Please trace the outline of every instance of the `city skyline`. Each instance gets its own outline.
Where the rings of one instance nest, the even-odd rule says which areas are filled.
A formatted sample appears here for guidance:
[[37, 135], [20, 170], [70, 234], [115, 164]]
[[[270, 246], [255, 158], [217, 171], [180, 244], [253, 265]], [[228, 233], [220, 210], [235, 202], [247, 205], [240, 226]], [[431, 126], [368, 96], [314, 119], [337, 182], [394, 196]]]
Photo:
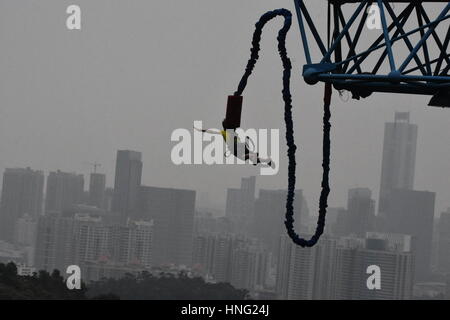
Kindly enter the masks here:
[[[60, 169], [48, 169], [48, 176], [52, 173], [62, 172], [65, 174], [75, 174], [79, 176], [83, 176], [83, 180], [87, 177], [90, 178], [83, 183], [83, 191], [85, 192], [90, 190], [91, 179], [94, 177], [101, 180], [96, 183], [104, 184], [105, 189], [114, 189], [115, 181], [115, 174], [109, 175], [105, 173], [105, 171], [94, 169], [96, 170], [89, 169], [84, 172], [86, 173], [79, 173], [74, 170], [61, 171]], [[205, 208], [212, 209], [226, 214], [226, 205], [227, 201], [225, 196], [223, 203], [222, 201], [218, 203], [211, 201], [210, 193], [200, 190], [202, 189], [194, 189], [199, 195], [200, 202], [199, 206]], [[380, 213], [381, 192], [377, 192], [382, 189], [383, 177], [381, 178], [380, 188], [369, 188], [374, 197], [377, 195], [379, 196], [377, 203], [377, 212]], [[29, 166], [24, 167], [12, 166], [4, 169], [17, 170], [28, 169], [38, 171], [44, 173], [47, 171]], [[331, 208], [340, 206], [348, 201], [347, 194], [345, 200], [343, 199], [336, 202], [330, 201], [329, 205]], [[444, 211], [450, 206], [450, 201], [446, 206], [446, 202], [440, 207], [436, 206], [435, 215], [438, 218], [439, 212]], [[356, 189], [368, 184], [361, 182], [349, 186], [344, 190]], [[399, 114], [407, 116], [407, 120], [409, 124], [410, 112], [395, 112], [396, 118]], [[138, 156], [143, 158], [143, 153], [140, 151], [131, 151], [128, 149], [123, 149], [122, 152], [134, 152], [140, 155]], [[180, 184], [181, 189], [188, 189], [189, 184]], [[283, 189], [283, 185], [269, 189], [270, 190], [278, 190]], [[44, 190], [47, 190], [47, 175], [44, 180]], [[412, 181], [407, 185], [407, 189], [412, 189], [413, 186]], [[255, 190], [261, 190], [265, 189], [262, 185], [258, 188], [255, 184]], [[314, 197], [309, 203], [315, 206], [316, 200]], [[94, 162], [93, 164], [89, 163], [89, 165], [103, 165], [100, 163]], [[141, 177], [144, 172], [145, 171], [141, 168], [139, 172]], [[228, 189], [234, 189], [230, 186], [225, 186], [224, 191]], [[310, 212], [314, 215], [317, 214], [313, 208]], [[385, 123], [386, 126], [392, 124], [389, 121]], [[417, 136], [417, 125], [414, 125], [416, 131], [415, 133]], [[257, 183], [264, 179], [262, 176], [262, 179], [257, 179]], [[299, 188], [303, 190], [301, 182], [300, 183]], [[423, 190], [419, 188], [422, 191], [433, 191], [431, 190]], [[436, 192], [438, 199], [440, 194]], [[333, 187], [332, 192], [337, 190]], [[164, 188], [169, 186], [163, 184]], [[382, 174], [383, 176], [383, 170], [381, 170]], [[140, 165], [142, 167], [142, 161]], [[236, 185], [234, 182], [232, 185]], [[112, 205], [114, 208], [114, 203]]]
[[[50, 171], [44, 189], [43, 172], [27, 168], [6, 170], [4, 174], [19, 179], [23, 176], [40, 177], [37, 189], [40, 194], [41, 213], [33, 216], [22, 210], [16, 213], [17, 221], [12, 242], [28, 247], [33, 247], [33, 236], [36, 236], [34, 258], [27, 257], [34, 267], [49, 270], [55, 268], [63, 270], [65, 266], [75, 262], [81, 266], [88, 280], [99, 280], [101, 276], [119, 277], [125, 272], [135, 273], [145, 268], [169, 264], [189, 267], [208, 279], [230, 282], [234, 287], [248, 289], [255, 297], [264, 296], [281, 299], [372, 299], [376, 298], [407, 299], [412, 297], [414, 284], [430, 275], [432, 250], [442, 257], [447, 250], [444, 233], [438, 249], [432, 248], [431, 237], [433, 229], [434, 193], [392, 188], [389, 195], [393, 197], [387, 213], [375, 215], [375, 202], [370, 188], [349, 188], [348, 203], [342, 214], [330, 219], [327, 233], [315, 249], [303, 249], [296, 246], [286, 237], [283, 224], [286, 190], [263, 190], [256, 191], [256, 176], [241, 177], [241, 189], [231, 188], [227, 190], [228, 203], [223, 217], [203, 216], [202, 209], [197, 206], [196, 191], [146, 186], [140, 182], [143, 166], [141, 152], [118, 149], [116, 159], [117, 177], [121, 176], [120, 172], [136, 172], [116, 179], [116, 185], [123, 183], [129, 196], [134, 191], [135, 202], [125, 210], [116, 204], [125, 197], [119, 192], [107, 191], [104, 174], [96, 172], [91, 173], [92, 182], [85, 184], [83, 175], [58, 171]], [[365, 278], [364, 268], [379, 261], [384, 263], [395, 286], [391, 287], [390, 282], [382, 283], [390, 289], [379, 293], [367, 291], [361, 284]], [[308, 205], [302, 194], [302, 190], [297, 190], [295, 203], [298, 228], [305, 235], [314, 229], [315, 217], [309, 215]], [[5, 184], [6, 195], [16, 189], [18, 197], [27, 190], [13, 188], [13, 183]], [[441, 270], [445, 262], [440, 257], [433, 269]], [[341, 272], [339, 277], [332, 277], [330, 273], [335, 268]], [[96, 208], [88, 206], [94, 199], [98, 204]], [[390, 219], [386, 230], [383, 222], [385, 217]], [[434, 229], [435, 233], [442, 234], [442, 229]], [[354, 274], [348, 270], [357, 266]], [[333, 226], [344, 224], [344, 229]], [[10, 201], [21, 203], [20, 198]], [[220, 228], [216, 223], [225, 223]], [[378, 234], [373, 231], [388, 232]]]
[[[65, 3], [49, 0], [37, 8], [26, 2], [6, 2], [2, 4], [3, 15], [1, 20], [9, 28], [0, 36], [6, 50], [2, 60], [5, 67], [2, 76], [0, 125], [2, 129], [0, 171], [12, 166], [37, 168], [47, 172], [51, 170], [74, 171], [88, 174], [90, 167], [84, 163], [96, 161], [102, 163], [101, 172], [107, 175], [107, 185], [112, 186], [115, 167], [114, 158], [115, 150], [122, 149], [140, 150], [147, 161], [142, 180], [143, 184], [179, 188], [190, 187], [202, 193], [209, 193], [210, 202], [218, 206], [225, 204], [224, 190], [232, 185], [242, 176], [255, 175], [256, 169], [245, 166], [240, 168], [196, 166], [175, 166], [170, 163], [170, 133], [177, 128], [190, 129], [194, 120], [202, 120], [206, 127], [220, 126], [226, 95], [233, 93], [237, 74], [246, 62], [253, 21], [263, 12], [277, 4], [275, 0], [266, 0], [243, 4], [236, 0], [226, 3], [201, 3], [210, 14], [202, 15], [189, 3], [180, 3], [165, 38], [156, 26], [165, 25], [168, 12], [173, 9], [168, 3], [139, 1], [131, 8], [124, 4], [110, 6], [107, 0], [91, 1], [81, 0], [80, 6], [90, 14], [84, 16], [85, 28], [79, 33], [65, 30], [62, 15], [66, 9]], [[384, 123], [391, 121], [394, 111], [411, 111], [411, 121], [420, 127], [416, 168], [415, 188], [437, 192], [437, 212], [447, 210], [450, 182], [441, 173], [450, 171], [450, 154], [446, 143], [450, 138], [446, 128], [448, 121], [448, 110], [426, 107], [429, 99], [419, 96], [376, 94], [362, 101], [341, 99], [336, 92], [332, 99], [332, 148], [330, 205], [345, 206], [348, 188], [363, 186], [372, 189], [374, 200], [378, 198]], [[288, 35], [289, 51], [294, 66], [292, 82], [296, 139], [299, 149], [299, 186], [315, 213], [321, 172], [321, 112], [322, 86], [307, 86], [300, 77], [301, 65], [305, 60], [295, 31]], [[261, 75], [254, 78], [243, 102], [246, 106], [245, 127], [280, 129], [281, 139], [284, 131], [282, 124], [279, 73], [279, 58], [275, 49], [267, 43], [263, 47], [264, 57], [256, 69]], [[281, 170], [277, 176], [259, 179], [258, 187], [265, 189], [278, 189], [286, 187], [286, 153], [280, 149]], [[312, 17], [323, 19], [323, 4], [310, 3]], [[233, 24], [227, 20], [226, 15], [233, 15], [235, 4], [243, 9]], [[276, 25], [267, 25], [267, 40], [275, 39]], [[232, 43], [234, 50], [225, 50], [224, 43]], [[157, 12], [152, 20], [144, 12]], [[194, 18], [188, 21], [183, 21], [184, 13]], [[284, 4], [293, 11], [293, 3], [289, 1]], [[203, 22], [211, 26], [207, 29], [201, 28]], [[161, 64], [169, 58], [175, 63]], [[188, 55], [191, 63], [182, 63]], [[121, 65], [120, 71], [110, 66]], [[231, 31], [224, 34], [224, 25]]]
[[[144, 299], [224, 298], [258, 300], [373, 300], [450, 299], [450, 152], [449, 109], [427, 106], [431, 94], [431, 105], [449, 104], [446, 84], [450, 69], [443, 47], [450, 45], [450, 29], [444, 21], [450, 17], [450, 3], [434, 2], [329, 0], [328, 16], [325, 3], [309, 0], [307, 15], [301, 2], [286, 1], [281, 9], [265, 13], [255, 25], [260, 14], [281, 4], [276, 0], [171, 2], [137, 0], [132, 2], [79, 0], [74, 4], [51, 0], [40, 2], [0, 1], [1, 40], [0, 81], [0, 297], [79, 296], [94, 290], [92, 297]], [[230, 146], [241, 146], [251, 163], [230, 164], [239, 157]], [[408, 37], [403, 29], [417, 22], [421, 27]], [[369, 25], [383, 2], [379, 25]], [[276, 169], [277, 174], [263, 175], [262, 167]], [[440, 13], [442, 23], [427, 23]], [[236, 92], [237, 79], [248, 63]], [[199, 164], [181, 163], [176, 156]], [[224, 150], [210, 147], [223, 142]], [[378, 48], [385, 51], [377, 63]], [[234, 135], [242, 128], [246, 137]], [[183, 142], [174, 139], [182, 131]], [[302, 15], [309, 29], [303, 30]], [[262, 35], [259, 28], [269, 21]], [[428, 41], [416, 43], [416, 36]], [[228, 165], [217, 159], [232, 160]], [[352, 19], [347, 16], [357, 7]], [[438, 39], [447, 30], [446, 39]]]

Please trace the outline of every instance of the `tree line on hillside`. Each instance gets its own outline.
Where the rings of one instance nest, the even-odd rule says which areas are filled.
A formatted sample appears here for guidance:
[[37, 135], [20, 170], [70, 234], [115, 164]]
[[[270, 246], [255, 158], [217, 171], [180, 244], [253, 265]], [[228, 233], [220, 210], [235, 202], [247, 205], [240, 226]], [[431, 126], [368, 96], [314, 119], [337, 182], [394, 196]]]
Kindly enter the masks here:
[[87, 284], [82, 283], [81, 289], [69, 290], [63, 277], [59, 271], [55, 270], [51, 273], [42, 270], [30, 276], [24, 276], [18, 275], [17, 266], [11, 262], [6, 264], [0, 263], [0, 300], [48, 299], [67, 300], [102, 299], [150, 300], [241, 300], [249, 298], [247, 291], [235, 288], [227, 283], [219, 283], [215, 284], [207, 283], [201, 277], [191, 277], [182, 271], [177, 275], [169, 273], [162, 273], [155, 275], [147, 272], [143, 272], [136, 275], [127, 274], [119, 279], [105, 279]]

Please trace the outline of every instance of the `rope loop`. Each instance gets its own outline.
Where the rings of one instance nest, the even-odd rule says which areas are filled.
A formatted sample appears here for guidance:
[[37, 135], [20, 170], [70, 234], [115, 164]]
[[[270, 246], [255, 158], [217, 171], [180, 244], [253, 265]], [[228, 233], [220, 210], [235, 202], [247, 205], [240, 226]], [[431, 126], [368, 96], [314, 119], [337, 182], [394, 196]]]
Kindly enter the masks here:
[[315, 245], [324, 231], [326, 214], [328, 205], [327, 202], [330, 189], [329, 185], [330, 157], [330, 116], [331, 118], [330, 108], [332, 88], [330, 83], [325, 83], [323, 126], [323, 159], [322, 163], [323, 171], [321, 187], [322, 187], [319, 203], [319, 213], [316, 230], [313, 236], [308, 240], [300, 237], [296, 232], [294, 228], [294, 219], [293, 204], [295, 195], [296, 173], [296, 160], [295, 155], [297, 147], [294, 141], [294, 135], [292, 115], [292, 99], [290, 91], [290, 81], [292, 65], [291, 61], [287, 55], [286, 44], [286, 37], [292, 22], [292, 13], [288, 10], [283, 8], [264, 13], [255, 25], [252, 42], [251, 55], [237, 89], [234, 95], [240, 97], [245, 89], [249, 77], [252, 73], [259, 56], [260, 46], [260, 42], [263, 28], [269, 21], [278, 16], [284, 16], [284, 26], [279, 30], [277, 38], [278, 42], [278, 50], [283, 66], [283, 86], [282, 93], [284, 104], [284, 117], [286, 129], [285, 137], [286, 137], [288, 164], [288, 188], [286, 204], [285, 225], [287, 233], [294, 243], [302, 247], [311, 247]]

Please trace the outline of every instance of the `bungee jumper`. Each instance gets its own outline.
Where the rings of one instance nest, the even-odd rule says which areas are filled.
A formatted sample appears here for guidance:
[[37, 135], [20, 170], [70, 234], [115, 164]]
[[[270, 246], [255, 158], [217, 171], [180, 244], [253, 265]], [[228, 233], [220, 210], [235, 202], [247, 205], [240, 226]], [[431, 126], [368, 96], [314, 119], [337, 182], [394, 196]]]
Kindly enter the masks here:
[[[263, 27], [272, 19], [279, 16], [284, 17], [284, 23], [277, 36], [279, 53], [283, 67], [283, 84], [282, 95], [284, 106], [285, 133], [288, 159], [288, 188], [286, 204], [285, 225], [288, 234], [295, 244], [304, 247], [311, 247], [315, 245], [324, 231], [328, 196], [330, 192], [329, 180], [330, 164], [330, 110], [332, 87], [341, 92], [345, 90], [351, 92], [354, 99], [368, 98], [374, 92], [400, 93], [432, 95], [429, 106], [450, 107], [450, 54], [446, 53], [450, 42], [450, 25], [443, 41], [439, 39], [436, 28], [442, 22], [450, 18], [450, 1], [445, 6], [433, 22], [426, 13], [423, 3], [446, 3], [441, 0], [328, 0], [327, 25], [327, 43], [323, 42], [305, 5], [303, 0], [294, 0], [306, 61], [303, 70], [303, 78], [307, 84], [313, 85], [319, 82], [325, 82], [323, 114], [323, 169], [317, 226], [315, 232], [310, 239], [301, 238], [294, 229], [293, 205], [295, 192], [296, 174], [296, 160], [295, 155], [297, 148], [295, 144], [292, 115], [292, 99], [290, 91], [291, 62], [287, 54], [285, 41], [292, 22], [292, 15], [290, 11], [282, 8], [264, 13], [255, 25], [252, 42], [251, 55], [235, 93], [228, 97], [226, 116], [222, 123], [223, 130], [202, 130], [209, 133], [221, 134], [229, 147], [239, 146], [244, 149], [244, 160], [253, 158], [253, 164], [263, 162], [258, 153], [250, 152], [247, 143], [242, 143], [234, 132], [240, 126], [243, 99], [242, 94], [249, 78], [259, 57], [260, 43]], [[366, 51], [356, 54], [356, 48], [368, 16], [368, 9], [375, 4], [379, 7], [382, 33]], [[306, 27], [307, 25], [323, 57], [319, 63], [313, 63], [309, 49]], [[400, 66], [395, 63], [393, 45], [402, 39], [409, 50], [408, 54]], [[383, 50], [381, 57], [377, 58], [371, 71], [363, 71], [361, 66], [371, 54], [379, 49]], [[416, 10], [418, 27], [406, 33], [404, 29], [414, 9]], [[437, 59], [432, 59], [426, 42], [431, 36], [435, 41], [439, 50]], [[358, 4], [356, 10], [347, 21], [342, 6]], [[399, 15], [394, 14], [393, 2], [403, 3], [405, 7]], [[420, 39], [414, 47], [411, 41], [410, 36], [419, 33]], [[388, 62], [389, 73], [380, 75], [384, 62]], [[359, 16], [359, 25], [352, 36], [350, 29]], [[385, 10], [389, 15], [393, 22], [388, 26]], [[425, 62], [417, 55], [421, 49], [424, 53]], [[407, 68], [412, 60], [416, 63], [415, 67]], [[274, 165], [269, 159], [268, 164]], [[341, 45], [346, 40], [346, 46]]]
[[[231, 153], [238, 159], [242, 160], [244, 162], [250, 161], [255, 167], [259, 164], [265, 165], [275, 169], [275, 162], [270, 158], [262, 158], [256, 150], [255, 152], [255, 145], [249, 136], [244, 138], [245, 142], [242, 142], [241, 139], [235, 130], [225, 129], [225, 125], [223, 130], [211, 129], [201, 129], [194, 127], [195, 130], [205, 133], [216, 135], [221, 135], [223, 139], [226, 144], [228, 151], [224, 154], [227, 156]], [[250, 148], [250, 143], [252, 144], [252, 148]]]
[[[297, 148], [294, 141], [292, 114], [292, 100], [290, 90], [290, 81], [292, 65], [286, 50], [285, 41], [292, 22], [292, 13], [286, 9], [278, 9], [264, 14], [256, 24], [252, 42], [251, 55], [237, 89], [233, 95], [228, 96], [226, 115], [222, 123], [223, 131], [209, 129], [205, 130], [195, 129], [206, 133], [221, 134], [226, 142], [229, 150], [234, 150], [233, 154], [237, 157], [246, 160], [250, 159], [254, 165], [265, 162], [273, 168], [274, 164], [272, 160], [260, 158], [258, 153], [251, 152], [247, 143], [240, 142], [235, 130], [240, 127], [243, 99], [242, 94], [247, 84], [248, 79], [252, 72], [259, 57], [261, 35], [263, 27], [271, 20], [279, 16], [284, 17], [284, 24], [278, 34], [278, 49], [283, 67], [283, 86], [282, 95], [285, 107], [284, 117], [285, 121], [289, 163], [288, 168], [288, 186], [285, 224], [288, 234], [295, 243], [303, 247], [312, 247], [318, 240], [324, 229], [328, 195], [330, 190], [328, 181], [330, 148], [330, 112], [331, 86], [327, 84], [325, 89], [324, 130], [323, 175], [320, 202], [319, 217], [315, 234], [308, 240], [300, 237], [294, 230], [294, 217], [293, 206], [295, 191], [295, 174], [296, 166], [295, 153]], [[245, 151], [243, 153], [238, 151], [240, 149]]]

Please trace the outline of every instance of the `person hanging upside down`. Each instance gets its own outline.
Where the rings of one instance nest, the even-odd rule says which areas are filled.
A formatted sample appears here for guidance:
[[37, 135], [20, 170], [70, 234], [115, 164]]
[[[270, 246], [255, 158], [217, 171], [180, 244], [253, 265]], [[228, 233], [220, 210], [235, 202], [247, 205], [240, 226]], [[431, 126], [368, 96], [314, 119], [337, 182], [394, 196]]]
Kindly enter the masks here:
[[234, 129], [223, 130], [211, 129], [199, 129], [194, 127], [195, 130], [205, 133], [213, 134], [222, 136], [226, 144], [229, 151], [237, 158], [242, 160], [246, 162], [250, 160], [254, 166], [261, 164], [269, 166], [273, 169], [275, 169], [275, 163], [269, 158], [261, 158], [258, 152], [254, 152], [249, 149], [248, 141], [251, 141], [249, 137], [246, 137], [246, 142], [241, 142], [241, 140]]

